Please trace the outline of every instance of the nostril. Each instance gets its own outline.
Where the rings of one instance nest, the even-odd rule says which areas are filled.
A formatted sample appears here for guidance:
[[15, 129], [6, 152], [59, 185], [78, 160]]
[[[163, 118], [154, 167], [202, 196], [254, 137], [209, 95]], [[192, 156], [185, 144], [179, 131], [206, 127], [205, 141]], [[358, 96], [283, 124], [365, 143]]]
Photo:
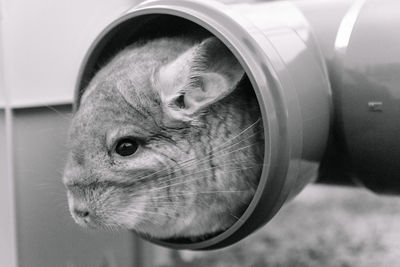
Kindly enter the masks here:
[[85, 218], [89, 216], [90, 214], [89, 210], [85, 209], [79, 209], [75, 208], [74, 211], [74, 212], [78, 217]]

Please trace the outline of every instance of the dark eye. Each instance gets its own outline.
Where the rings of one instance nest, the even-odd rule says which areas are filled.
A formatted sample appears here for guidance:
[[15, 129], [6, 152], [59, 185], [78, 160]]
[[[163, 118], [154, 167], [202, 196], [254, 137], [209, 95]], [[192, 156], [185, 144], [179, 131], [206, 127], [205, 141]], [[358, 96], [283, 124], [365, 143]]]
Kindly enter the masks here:
[[134, 139], [130, 138], [125, 138], [120, 140], [119, 140], [116, 146], [115, 151], [118, 154], [124, 157], [129, 156], [133, 154], [137, 151], [138, 147], [138, 144]]

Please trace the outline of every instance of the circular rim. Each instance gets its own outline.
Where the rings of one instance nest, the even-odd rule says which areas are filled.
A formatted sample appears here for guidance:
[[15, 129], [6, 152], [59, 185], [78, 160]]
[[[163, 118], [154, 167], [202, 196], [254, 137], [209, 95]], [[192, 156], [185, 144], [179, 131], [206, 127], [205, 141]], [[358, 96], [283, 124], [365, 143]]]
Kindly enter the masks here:
[[[106, 40], [109, 34], [119, 25], [130, 20], [149, 15], [170, 15], [191, 21], [207, 30], [221, 40], [232, 52], [237, 58], [246, 72], [256, 93], [261, 110], [264, 130], [269, 133], [265, 143], [264, 162], [268, 166], [263, 168], [258, 187], [252, 200], [238, 221], [225, 231], [207, 240], [191, 243], [178, 243], [165, 240], [155, 239], [139, 234], [142, 238], [159, 245], [177, 249], [213, 249], [226, 246], [243, 238], [249, 231], [243, 228], [247, 223], [252, 225], [251, 232], [261, 226], [259, 221], [267, 222], [279, 209], [286, 200], [289, 193], [286, 178], [288, 167], [291, 163], [291, 156], [293, 152], [289, 146], [286, 109], [281, 91], [279, 79], [263, 50], [241, 24], [250, 24], [241, 17], [233, 19], [228, 6], [217, 3], [213, 3], [217, 8], [209, 3], [203, 3], [187, 1], [164, 1], [148, 1], [131, 10], [110, 24], [95, 40], [88, 51], [82, 65], [79, 73], [75, 97], [75, 111], [78, 107], [87, 63], [91, 60], [92, 53], [99, 49], [99, 45]], [[252, 217], [256, 210], [266, 216], [261, 219]], [[240, 231], [242, 236], [233, 235]], [[266, 202], [260, 208], [259, 202]], [[249, 223], [249, 218], [255, 221]], [[218, 23], [214, 18], [218, 16]], [[278, 188], [271, 185], [277, 184]]]

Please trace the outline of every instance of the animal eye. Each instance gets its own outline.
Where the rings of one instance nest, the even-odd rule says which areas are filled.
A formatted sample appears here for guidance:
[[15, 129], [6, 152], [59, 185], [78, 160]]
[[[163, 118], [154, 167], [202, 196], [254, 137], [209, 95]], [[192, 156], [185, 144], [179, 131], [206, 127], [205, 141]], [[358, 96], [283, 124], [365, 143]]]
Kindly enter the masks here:
[[130, 138], [125, 138], [120, 140], [119, 140], [115, 148], [115, 152], [120, 155], [124, 157], [129, 156], [133, 154], [137, 151], [138, 147], [138, 144], [134, 139]]

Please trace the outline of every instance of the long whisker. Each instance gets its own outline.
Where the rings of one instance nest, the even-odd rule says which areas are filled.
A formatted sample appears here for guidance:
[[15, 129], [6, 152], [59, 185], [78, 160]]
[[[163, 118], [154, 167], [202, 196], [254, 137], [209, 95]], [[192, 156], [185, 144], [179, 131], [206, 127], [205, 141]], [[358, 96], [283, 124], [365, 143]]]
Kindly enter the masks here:
[[47, 105], [45, 105], [45, 107], [53, 111], [59, 116], [63, 119], [69, 121], [72, 119], [72, 115], [74, 114], [70, 113], [65, 114], [61, 112], [55, 108], [51, 106]]
[[[164, 180], [163, 180], [157, 184], [158, 186], [163, 185], [172, 181], [178, 180], [186, 177], [190, 177], [194, 175], [195, 174], [200, 174], [204, 172], [202, 171], [198, 171], [200, 172], [186, 174], [168, 179]], [[225, 171], [225, 173], [232, 173], [237, 171], [249, 169], [264, 165], [265, 164], [254, 164], [244, 167], [243, 167], [231, 169], [229, 171]], [[207, 174], [202, 176], [198, 178], [208, 178]], [[191, 179], [187, 180], [184, 181], [191, 181]], [[152, 191], [152, 190], [153, 189], [149, 190], [146, 192]], [[168, 187], [168, 185], [164, 186], [167, 187]], [[169, 186], [171, 186], [170, 184]]]
[[[224, 146], [230, 142], [231, 142], [245, 133], [250, 129], [256, 125], [260, 120], [260, 118], [253, 123], [249, 126], [240, 132], [240, 133], [233, 137], [229, 139], [223, 143], [213, 148], [208, 154], [212, 154], [214, 155], [217, 153], [214, 153], [216, 150]], [[236, 143], [230, 145], [216, 152], [220, 152], [225, 150], [231, 147], [241, 143], [242, 141], [246, 140], [255, 135], [261, 132], [262, 131], [258, 131], [258, 132], [252, 134], [245, 139], [242, 140]], [[181, 162], [177, 164], [181, 165], [197, 160], [197, 158], [195, 157]]]
[[[171, 176], [167, 176], [161, 177], [159, 178], [159, 182], [166, 183], [164, 182], [169, 182], [169, 181], [178, 179], [195, 174], [197, 173], [189, 173], [191, 174], [186, 174], [182, 176], [178, 176], [170, 179], [164, 180], [163, 179], [163, 178], [167, 178]], [[258, 143], [254, 143], [247, 146], [231, 151], [230, 151], [227, 153], [222, 155], [228, 155], [233, 153], [247, 148], [257, 144]], [[261, 164], [252, 164], [256, 166], [264, 165], [264, 164], [259, 163]], [[214, 168], [218, 168], [220, 166], [215, 166]], [[241, 169], [243, 168], [239, 168], [239, 170]], [[198, 164], [200, 164], [199, 162]], [[221, 166], [223, 165], [219, 165]], [[203, 172], [202, 170], [201, 172]]]
[[[190, 191], [180, 191], [176, 192], [177, 194], [166, 196], [164, 196], [152, 197], [151, 200], [156, 200], [154, 199], [160, 200], [169, 199], [175, 197], [188, 196], [193, 195], [212, 194], [217, 194], [236, 193], [242, 193], [247, 191], [245, 190], [215, 190], [213, 191], [194, 192]], [[172, 200], [168, 201], [157, 201], [157, 205], [160, 204], [164, 204], [179, 203], [179, 202], [175, 200]], [[133, 203], [138, 204], [148, 204], [152, 202], [148, 201], [136, 201]], [[186, 204], [184, 201], [182, 204]], [[150, 207], [152, 206], [148, 206], [146, 207]]]
[[[175, 173], [176, 171], [164, 176], [159, 178], [159, 182], [163, 182], [161, 183], [167, 182], [173, 180], [179, 179], [186, 176], [191, 175], [193, 175], [193, 172], [192, 174], [188, 174], [181, 176], [180, 176], [165, 180], [162, 179], [167, 178], [169, 178], [171, 174]], [[251, 144], [247, 146], [243, 147], [240, 148], [232, 151], [230, 151], [224, 154], [218, 156], [233, 154], [231, 153], [233, 153], [250, 147], [257, 144], [257, 142], [252, 144]], [[146, 175], [146, 176], [141, 178], [135, 181], [140, 181], [148, 177], [150, 175]], [[204, 162], [204, 158], [199, 161], [201, 162], [195, 162], [196, 164], [200, 164], [203, 160]], [[216, 156], [214, 155], [210, 155], [205, 157], [206, 158], [210, 158], [208, 157]], [[222, 165], [219, 165], [219, 166], [215, 166], [216, 168], [220, 166]], [[154, 175], [153, 173], [152, 175]]]
[[156, 212], [145, 211], [133, 209], [130, 208], [129, 211], [132, 212], [137, 212], [138, 216], [140, 214], [147, 214], [160, 215], [168, 217], [170, 216]]
[[[260, 122], [261, 118], [258, 118], [257, 120], [238, 134], [224, 142], [223, 144], [219, 145], [212, 149], [209, 153], [213, 153], [214, 152], [221, 147], [222, 147], [230, 142], [231, 142], [245, 133], [253, 127], [259, 122]], [[144, 176], [139, 179], [139, 181], [145, 179], [149, 177], [152, 177], [158, 173], [167, 171], [172, 168], [171, 167], [167, 167], [165, 168], [160, 170]], [[178, 163], [182, 168], [186, 163], [190, 163], [198, 159], [195, 157], [192, 158], [188, 159]], [[234, 144], [224, 148], [222, 149], [224, 150], [240, 143], [244, 140], [247, 140], [245, 139], [244, 139], [239, 142], [235, 143]], [[256, 133], [254, 133], [247, 138], [247, 139], [255, 135], [256, 134], [260, 133], [260, 131]], [[217, 152], [221, 152], [223, 150], [221, 150]], [[213, 155], [208, 155], [210, 156], [205, 156], [208, 157]]]
[[179, 194], [177, 194], [168, 196], [152, 197], [152, 199], [161, 199], [175, 197], [190, 195], [210, 194], [223, 193], [241, 193], [247, 191], [245, 190], [216, 190], [214, 191], [207, 191], [197, 192], [185, 191], [181, 191], [175, 192]]
[[[172, 184], [165, 186], [155, 188], [151, 189], [150, 189], [146, 192], [152, 192], [161, 190], [167, 188], [171, 188], [171, 187], [183, 184], [201, 179], [207, 178], [209, 176], [200, 176], [202, 177], [198, 177], [191, 179], [187, 180], [173, 184]], [[250, 167], [242, 168], [233, 169], [229, 171], [225, 172], [227, 173], [234, 172], [238, 170], [243, 170], [248, 169], [256, 167], [254, 166]], [[134, 194], [130, 196], [134, 196], [137, 194]], [[175, 179], [174, 177], [173, 179]]]
[[[217, 169], [223, 167], [232, 166], [234, 167], [241, 163], [251, 163], [248, 161], [241, 161], [243, 162], [239, 162], [227, 163], [216, 166], [211, 167], [203, 169], [199, 171], [185, 174], [168, 179], [171, 176], [167, 176], [159, 177], [157, 181], [159, 183], [163, 183], [182, 178], [198, 174]], [[263, 163], [252, 163], [251, 166], [261, 166], [266, 165]]]
[[239, 137], [247, 131], [253, 127], [259, 122], [261, 121], [261, 118], [258, 118], [256, 121], [246, 128], [240, 132], [240, 133], [233, 137], [229, 139], [225, 142], [219, 145], [212, 149], [215, 150], [219, 148], [222, 147], [228, 143], [234, 140]]
[[[220, 154], [231, 148], [245, 141], [251, 137], [261, 132], [257, 132], [247, 137], [249, 138], [245, 139], [244, 139], [227, 147], [225, 147], [222, 149], [216, 152], [215, 153], [215, 149], [211, 150], [206, 156], [200, 159], [194, 159], [190, 162], [188, 162], [185, 164], [179, 164], [179, 166], [182, 170], [183, 167], [190, 167], [191, 165], [198, 164], [205, 162], [207, 162], [210, 158], [214, 157], [228, 155], [232, 153], [230, 152], [236, 152], [242, 149], [248, 148], [249, 146], [244, 147], [239, 149], [239, 150], [230, 151], [226, 154]], [[259, 144], [257, 143], [253, 143], [252, 145]]]

